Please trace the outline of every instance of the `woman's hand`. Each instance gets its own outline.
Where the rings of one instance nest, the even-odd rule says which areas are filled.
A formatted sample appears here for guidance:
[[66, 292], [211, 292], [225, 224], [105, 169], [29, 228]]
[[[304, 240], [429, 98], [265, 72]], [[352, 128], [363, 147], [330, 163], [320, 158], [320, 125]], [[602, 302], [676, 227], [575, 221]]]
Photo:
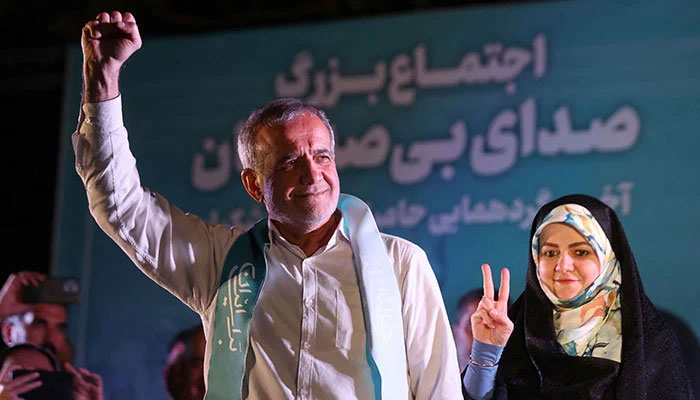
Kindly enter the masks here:
[[497, 301], [494, 300], [494, 286], [490, 266], [484, 263], [481, 267], [482, 271], [484, 296], [479, 303], [477, 309], [471, 317], [471, 322], [473, 337], [480, 342], [504, 347], [513, 331], [513, 323], [508, 317], [507, 310], [509, 295], [510, 278], [508, 269], [504, 267], [501, 271], [501, 278], [499, 292]]

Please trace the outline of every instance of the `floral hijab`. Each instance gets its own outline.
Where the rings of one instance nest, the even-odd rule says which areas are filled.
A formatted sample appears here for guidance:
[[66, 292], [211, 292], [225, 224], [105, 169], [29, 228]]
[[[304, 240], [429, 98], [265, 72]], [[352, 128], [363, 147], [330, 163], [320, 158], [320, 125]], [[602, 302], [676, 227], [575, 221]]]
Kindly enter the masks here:
[[[619, 286], [612, 306], [609, 297], [602, 296], [604, 306], [595, 310], [606, 314], [602, 318], [584, 307], [601, 301], [600, 292], [607, 291], [608, 279], [596, 280], [581, 298], [563, 302], [546, 294], [539, 282], [536, 262], [529, 248], [525, 290], [508, 310], [515, 327], [500, 359], [493, 398], [499, 400], [564, 399], [568, 400], [583, 399], [625, 400], [693, 399], [692, 391], [678, 341], [665, 319], [659, 314], [645, 293], [634, 256], [621, 223], [613, 209], [591, 196], [575, 194], [562, 197], [542, 206], [533, 221], [530, 237], [540, 237], [535, 234], [543, 223], [563, 222], [571, 225], [586, 237], [595, 237], [599, 245], [591, 245], [606, 255], [601, 262], [601, 276], [608, 276], [606, 265], [613, 264], [618, 271], [622, 279], [612, 278], [612, 284]], [[617, 333], [624, 332], [620, 362], [600, 356], [601, 346], [612, 350], [617, 344]], [[585, 321], [596, 321], [591, 329], [575, 340], [572, 346], [567, 346], [564, 337], [568, 332], [581, 333], [577, 329], [585, 326]], [[572, 204], [582, 207], [569, 207], [572, 213], [551, 212], [557, 207]], [[571, 355], [565, 348], [577, 347], [576, 355]], [[621, 324], [622, 329], [606, 329]], [[595, 232], [600, 226], [604, 235]], [[592, 224], [591, 213], [597, 224]], [[587, 347], [591, 356], [585, 356]], [[583, 356], [577, 355], [580, 348]], [[613, 251], [607, 250], [611, 244]]]
[[[576, 204], [563, 204], [555, 208], [545, 217], [533, 236], [531, 247], [532, 255], [537, 267], [537, 277], [542, 290], [553, 305], [553, 322], [557, 341], [563, 348], [566, 353], [573, 356], [598, 357], [620, 362], [622, 349], [622, 333], [620, 296], [621, 278], [620, 265], [605, 233], [591, 213], [583, 206]], [[579, 294], [568, 300], [559, 299], [541, 280], [539, 264], [540, 245], [539, 238], [545, 227], [555, 223], [563, 223], [573, 228], [586, 239], [597, 255], [601, 268], [599, 276]]]

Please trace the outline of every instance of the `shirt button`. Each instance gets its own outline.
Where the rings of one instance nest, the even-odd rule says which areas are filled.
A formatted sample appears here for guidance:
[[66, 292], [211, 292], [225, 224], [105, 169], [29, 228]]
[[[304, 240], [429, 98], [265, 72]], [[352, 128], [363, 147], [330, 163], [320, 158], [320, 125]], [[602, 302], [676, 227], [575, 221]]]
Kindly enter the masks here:
[[310, 347], [310, 342], [306, 341], [305, 340], [302, 344], [302, 346], [303, 348], [308, 350]]
[[313, 304], [313, 298], [307, 298], [305, 301], [305, 305], [307, 308], [311, 308]]

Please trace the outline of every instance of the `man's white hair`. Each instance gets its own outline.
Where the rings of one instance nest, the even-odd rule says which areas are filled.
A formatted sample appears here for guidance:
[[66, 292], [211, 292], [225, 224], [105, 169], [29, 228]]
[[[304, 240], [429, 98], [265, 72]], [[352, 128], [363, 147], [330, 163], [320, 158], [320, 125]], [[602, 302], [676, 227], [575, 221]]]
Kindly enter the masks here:
[[257, 136], [259, 132], [263, 127], [280, 126], [292, 121], [300, 116], [304, 114], [310, 114], [315, 116], [320, 119], [329, 131], [331, 143], [331, 150], [334, 151], [335, 141], [334, 132], [327, 117], [323, 111], [316, 107], [305, 103], [300, 100], [293, 98], [281, 98], [270, 102], [252, 112], [238, 134], [237, 141], [237, 149], [243, 168], [249, 168], [256, 172], [262, 172], [264, 165], [264, 153], [266, 149], [261, 148], [257, 143]]

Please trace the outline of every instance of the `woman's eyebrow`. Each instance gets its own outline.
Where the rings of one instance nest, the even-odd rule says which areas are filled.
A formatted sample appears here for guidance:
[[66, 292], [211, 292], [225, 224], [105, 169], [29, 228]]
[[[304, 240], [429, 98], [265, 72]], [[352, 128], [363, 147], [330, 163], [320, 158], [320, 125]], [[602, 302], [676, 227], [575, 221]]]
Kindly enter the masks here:
[[580, 242], [575, 242], [570, 244], [569, 247], [576, 247], [581, 245], [585, 245], [591, 247], [590, 243], [589, 243], [586, 241], [578, 241]]
[[557, 244], [549, 242], [545, 242], [543, 243], [542, 243], [541, 247], [547, 246], [552, 247], [558, 248], [559, 246]]

